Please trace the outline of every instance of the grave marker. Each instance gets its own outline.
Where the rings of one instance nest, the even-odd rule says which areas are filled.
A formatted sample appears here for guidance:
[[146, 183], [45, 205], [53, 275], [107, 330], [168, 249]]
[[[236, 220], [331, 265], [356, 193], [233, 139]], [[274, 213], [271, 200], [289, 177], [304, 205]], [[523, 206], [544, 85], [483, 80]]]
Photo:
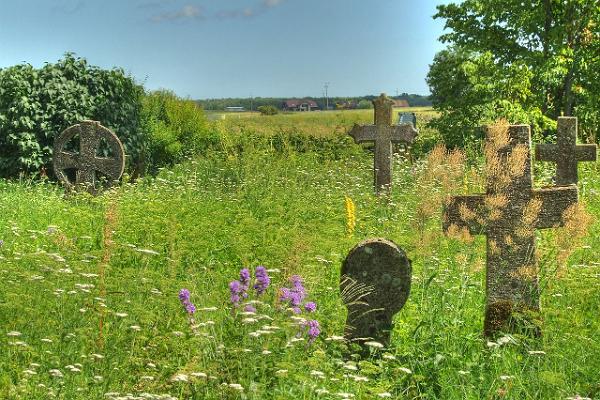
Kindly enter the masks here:
[[[111, 184], [120, 178], [124, 170], [124, 149], [117, 136], [111, 131], [96, 121], [83, 121], [64, 130], [56, 139], [54, 145], [53, 162], [55, 174], [67, 187], [83, 186], [91, 193], [96, 193], [96, 171], [105, 175]], [[97, 155], [102, 139], [104, 139], [112, 151], [113, 157], [102, 157]], [[79, 135], [79, 152], [75, 152], [66, 150], [68, 143]], [[66, 172], [68, 169], [75, 170], [75, 182], [71, 182]]]
[[362, 344], [368, 341], [375, 341], [387, 346], [389, 342], [392, 328], [392, 317], [403, 308], [409, 295], [411, 282], [411, 262], [403, 251], [394, 243], [385, 239], [370, 239], [362, 242], [352, 249], [342, 264], [340, 288], [344, 302], [348, 310], [348, 314], [344, 336], [348, 340]]
[[[488, 176], [486, 194], [482, 195], [457, 196], [448, 200], [444, 214], [444, 232], [468, 230], [470, 234], [486, 234], [487, 240], [486, 289], [486, 306], [484, 328], [484, 335], [490, 336], [502, 329], [509, 327], [512, 315], [516, 312], [531, 310], [537, 312], [540, 308], [537, 262], [535, 254], [535, 229], [544, 229], [561, 226], [563, 212], [578, 200], [577, 187], [573, 185], [553, 188], [534, 190], [532, 180], [530, 127], [526, 125], [515, 125], [508, 128], [508, 143], [498, 147], [495, 155], [487, 154], [488, 169], [491, 164], [511, 173], [511, 179], [502, 185]], [[523, 166], [521, 173], [514, 165]], [[492, 140], [488, 129], [488, 144]]]
[[556, 172], [556, 185], [561, 186], [578, 183], [578, 162], [587, 161], [596, 161], [597, 157], [597, 147], [595, 144], [577, 145], [577, 117], [559, 117], [557, 131], [557, 144], [538, 144], [536, 147], [536, 160], [541, 161], [549, 161], [557, 163]]
[[375, 117], [375, 124], [362, 126], [356, 125], [352, 128], [349, 134], [355, 141], [358, 144], [366, 142], [375, 142], [374, 167], [374, 183], [376, 195], [383, 191], [388, 192], [391, 190], [392, 169], [392, 143], [412, 143], [418, 132], [411, 124], [392, 125], [392, 109], [393, 101], [384, 94], [381, 94], [378, 98], [373, 101]]

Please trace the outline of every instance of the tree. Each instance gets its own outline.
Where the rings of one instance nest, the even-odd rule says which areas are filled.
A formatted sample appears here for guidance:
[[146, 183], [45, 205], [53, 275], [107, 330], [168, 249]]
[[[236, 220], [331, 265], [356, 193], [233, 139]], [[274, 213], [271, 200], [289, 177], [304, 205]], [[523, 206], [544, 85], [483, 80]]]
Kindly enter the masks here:
[[256, 109], [262, 114], [260, 115], [274, 115], [278, 114], [279, 110], [275, 107], [271, 105], [266, 105], [262, 106], [260, 106]]
[[[537, 126], [544, 130], [548, 125], [548, 120], [554, 120], [562, 114], [579, 116], [585, 136], [597, 136], [600, 110], [593, 106], [599, 101], [600, 59], [600, 10], [597, 0], [535, 0], [525, 8], [522, 0], [466, 0], [459, 4], [438, 5], [438, 13], [433, 17], [445, 19], [447, 32], [439, 39], [451, 46], [437, 55], [428, 75], [434, 106], [441, 111], [441, 119], [451, 119], [475, 127], [494, 118], [505, 117], [511, 122], [538, 122]], [[513, 104], [508, 111], [504, 105], [506, 101]]]

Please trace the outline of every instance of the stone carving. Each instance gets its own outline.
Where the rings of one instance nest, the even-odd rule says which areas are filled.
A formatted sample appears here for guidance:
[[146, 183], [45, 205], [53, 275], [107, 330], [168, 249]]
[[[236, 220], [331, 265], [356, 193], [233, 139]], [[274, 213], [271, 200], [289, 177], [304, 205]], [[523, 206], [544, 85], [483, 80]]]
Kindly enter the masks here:
[[[537, 262], [535, 252], [535, 230], [555, 227], [563, 225], [562, 216], [567, 208], [578, 201], [578, 193], [576, 185], [534, 190], [532, 184], [530, 127], [526, 125], [516, 125], [508, 127], [508, 143], [498, 147], [496, 154], [486, 153], [488, 172], [491, 164], [512, 175], [511, 180], [500, 182], [488, 173], [486, 195], [457, 196], [449, 199], [444, 210], [443, 231], [451, 234], [460, 233], [483, 234], [487, 236], [486, 306], [484, 328], [484, 335], [492, 336], [499, 330], [510, 329], [515, 312], [539, 311], [540, 307]], [[488, 130], [488, 145], [492, 139]]]
[[375, 112], [375, 124], [363, 126], [356, 125], [350, 130], [349, 134], [354, 140], [358, 144], [366, 142], [375, 142], [374, 169], [374, 179], [375, 191], [378, 195], [383, 191], [389, 193], [391, 189], [392, 167], [392, 143], [412, 143], [419, 132], [411, 124], [391, 125], [392, 117], [392, 109], [393, 101], [384, 94], [380, 94], [382, 95], [373, 101]]
[[557, 163], [556, 176], [556, 184], [560, 186], [574, 184], [578, 184], [578, 162], [585, 161], [596, 161], [597, 157], [597, 147], [595, 144], [577, 145], [577, 117], [558, 117], [557, 140], [557, 144], [538, 144], [536, 147], [536, 160], [541, 161], [549, 161]]
[[[55, 139], [53, 162], [56, 177], [71, 189], [74, 185], [83, 187], [91, 193], [96, 193], [96, 170], [107, 176], [109, 185], [118, 180], [124, 172], [124, 150], [122, 144], [114, 133], [96, 121], [84, 121], [66, 129]], [[97, 153], [102, 139], [104, 139], [112, 151], [113, 157], [99, 157]], [[79, 138], [79, 153], [66, 150], [68, 144], [77, 134]], [[71, 181], [66, 173], [68, 169], [75, 170], [75, 182]]]
[[368, 341], [376, 341], [386, 346], [389, 344], [393, 316], [402, 309], [409, 295], [411, 283], [411, 262], [402, 249], [392, 242], [384, 239], [370, 239], [362, 242], [352, 249], [344, 261], [342, 267], [340, 289], [348, 311], [345, 333], [345, 339], [362, 344]]

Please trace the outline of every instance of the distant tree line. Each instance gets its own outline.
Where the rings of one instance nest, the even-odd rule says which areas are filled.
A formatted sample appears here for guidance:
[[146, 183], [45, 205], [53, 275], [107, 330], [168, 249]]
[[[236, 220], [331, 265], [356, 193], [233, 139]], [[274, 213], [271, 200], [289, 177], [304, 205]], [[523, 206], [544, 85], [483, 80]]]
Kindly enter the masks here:
[[[212, 99], [196, 100], [196, 102], [206, 110], [215, 110], [213, 111], [223, 110], [227, 107], [234, 107], [239, 106], [243, 107], [247, 110], [257, 110], [258, 107], [271, 106], [280, 109], [284, 101], [294, 98], [314, 100], [318, 105], [320, 109], [325, 109], [326, 101], [325, 97], [294, 97], [290, 96], [285, 98], [267, 97], [243, 98], [234, 98]], [[329, 106], [335, 108], [335, 104], [356, 104], [356, 108], [368, 108], [371, 101], [377, 97], [377, 95], [367, 95], [369, 96], [349, 97], [329, 97]], [[403, 93], [398, 96], [392, 96], [393, 99], [402, 100], [407, 100], [411, 107], [417, 107], [432, 106], [429, 96], [414, 94]]]

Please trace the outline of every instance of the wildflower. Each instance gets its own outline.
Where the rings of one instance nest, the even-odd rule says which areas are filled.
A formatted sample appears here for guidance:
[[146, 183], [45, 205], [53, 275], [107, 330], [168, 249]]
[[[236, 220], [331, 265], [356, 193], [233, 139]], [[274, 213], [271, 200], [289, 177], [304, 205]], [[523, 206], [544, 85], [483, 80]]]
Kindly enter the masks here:
[[247, 304], [244, 308], [244, 312], [253, 313], [253, 314], [257, 312], [257, 310], [253, 305]]
[[242, 287], [243, 291], [243, 298], [247, 297], [247, 290], [249, 289], [251, 277], [250, 276], [250, 272], [247, 268], [243, 268], [245, 269], [240, 270], [240, 279], [239, 281]]
[[264, 293], [268, 287], [270, 283], [270, 279], [267, 271], [264, 266], [257, 266], [255, 270], [255, 283], [254, 288], [258, 296]]
[[172, 377], [171, 381], [174, 382], [187, 382], [188, 380], [188, 376], [184, 374], [176, 374], [176, 375]]
[[241, 299], [241, 296], [243, 292], [242, 284], [239, 281], [235, 280], [229, 283], [230, 293], [230, 300], [233, 305], [237, 307], [238, 306]]
[[242, 385], [234, 383], [230, 383], [229, 386], [231, 388], [239, 391], [243, 391], [244, 389]]
[[317, 306], [315, 302], [308, 302], [304, 305], [304, 309], [308, 312], [313, 312], [315, 311]]
[[179, 298], [183, 306], [188, 314], [193, 314], [195, 313], [196, 309], [195, 305], [190, 301], [190, 291], [187, 289], [181, 289], [179, 293]]
[[302, 278], [298, 275], [294, 275], [289, 279], [292, 286], [292, 288], [282, 288], [280, 291], [280, 301], [289, 303], [293, 310], [296, 311], [295, 309], [299, 307], [302, 303], [306, 295], [306, 291], [304, 287], [302, 282]]
[[383, 393], [378, 393], [377, 396], [381, 398], [391, 398], [392, 396], [392, 394], [388, 392], [381, 392]]
[[21, 332], [16, 331], [12, 331], [7, 333], [7, 336], [12, 337], [17, 337], [22, 335]]
[[308, 342], [311, 343], [318, 337], [320, 333], [320, 329], [319, 322], [315, 320], [311, 320], [309, 321], [308, 321], [303, 324], [305, 328], [309, 328], [308, 329], [307, 333], [309, 338]]
[[412, 374], [412, 371], [409, 369], [405, 367], [399, 367], [401, 368], [397, 368], [401, 371], [406, 373], [407, 374]]
[[369, 341], [364, 343], [365, 345], [374, 348], [383, 348], [384, 346], [383, 344], [375, 341]]
[[63, 377], [63, 373], [60, 370], [56, 369], [52, 369], [48, 371], [50, 375], [54, 377], [61, 378]]

